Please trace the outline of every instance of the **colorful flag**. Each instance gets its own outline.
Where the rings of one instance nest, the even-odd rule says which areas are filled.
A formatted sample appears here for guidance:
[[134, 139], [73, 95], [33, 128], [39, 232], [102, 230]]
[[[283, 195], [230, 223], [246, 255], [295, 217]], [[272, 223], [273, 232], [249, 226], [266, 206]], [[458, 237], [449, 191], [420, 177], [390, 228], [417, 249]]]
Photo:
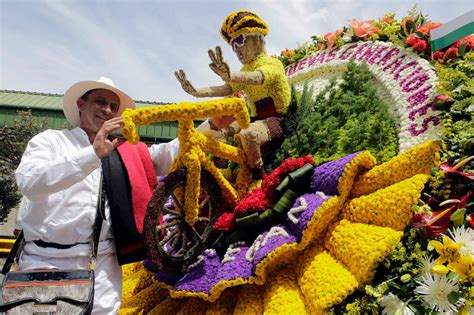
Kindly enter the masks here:
[[430, 31], [431, 44], [431, 48], [433, 52], [440, 49], [450, 45], [458, 40], [463, 38], [469, 35], [474, 34], [474, 9], [464, 14], [437, 28]]

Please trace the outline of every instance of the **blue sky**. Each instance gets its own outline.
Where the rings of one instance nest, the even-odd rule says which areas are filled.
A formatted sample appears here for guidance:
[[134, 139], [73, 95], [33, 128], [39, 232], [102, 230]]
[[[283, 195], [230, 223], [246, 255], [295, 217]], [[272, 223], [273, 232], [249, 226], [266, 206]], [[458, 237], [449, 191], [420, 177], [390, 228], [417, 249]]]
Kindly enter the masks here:
[[102, 76], [109, 77], [135, 100], [174, 102], [188, 101], [194, 99], [183, 91], [172, 72], [182, 68], [196, 87], [222, 84], [221, 80], [209, 69], [207, 50], [219, 44], [232, 70], [238, 70], [241, 66], [232, 51], [220, 36], [219, 29], [224, 18], [235, 10], [248, 9], [260, 15], [269, 25], [270, 31], [266, 39], [268, 54], [278, 54], [283, 48], [293, 48], [309, 39], [311, 35], [321, 35], [346, 25], [351, 18], [362, 20], [379, 18], [388, 12], [395, 12], [398, 18], [403, 17], [414, 4], [433, 21], [446, 22], [472, 9], [472, 2], [468, 0], [378, 1], [356, 0], [347, 1], [281, 0], [256, 0], [248, 1], [226, 0], [113, 0], [52, 1], [38, 0], [0, 0], [0, 89], [62, 94], [73, 83], [84, 80], [94, 80]]

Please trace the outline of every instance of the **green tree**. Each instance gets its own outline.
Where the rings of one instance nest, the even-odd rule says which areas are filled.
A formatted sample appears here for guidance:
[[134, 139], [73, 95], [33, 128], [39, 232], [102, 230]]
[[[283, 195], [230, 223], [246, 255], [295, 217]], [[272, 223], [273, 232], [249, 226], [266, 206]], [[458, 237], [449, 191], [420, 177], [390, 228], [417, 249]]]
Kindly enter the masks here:
[[289, 112], [285, 120], [284, 129], [285, 138], [281, 146], [268, 161], [272, 161], [271, 168], [278, 166], [285, 158], [306, 155], [312, 155], [315, 159], [317, 164], [336, 159], [361, 150], [369, 150], [381, 162], [386, 161], [398, 153], [398, 139], [394, 120], [389, 116], [387, 106], [377, 95], [375, 80], [365, 63], [357, 64], [351, 61], [339, 84], [334, 80], [319, 94], [314, 99], [312, 90], [305, 86], [301, 94], [293, 97]]
[[12, 208], [19, 202], [21, 195], [17, 188], [14, 176], [14, 172], [21, 160], [22, 155], [28, 142], [34, 135], [47, 128], [47, 119], [39, 119], [34, 117], [30, 111], [17, 111], [17, 116], [12, 125], [5, 125], [0, 127], [0, 223], [4, 220]]

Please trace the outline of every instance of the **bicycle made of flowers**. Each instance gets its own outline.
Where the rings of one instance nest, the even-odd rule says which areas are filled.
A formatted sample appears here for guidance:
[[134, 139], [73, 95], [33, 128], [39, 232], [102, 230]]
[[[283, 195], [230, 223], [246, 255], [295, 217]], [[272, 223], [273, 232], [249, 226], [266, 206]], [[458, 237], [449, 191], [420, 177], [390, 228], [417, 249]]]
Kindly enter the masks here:
[[[194, 125], [194, 119], [217, 116], [234, 115], [240, 128], [247, 128], [250, 123], [249, 114], [244, 100], [240, 98], [226, 98], [224, 99], [201, 102], [188, 102], [144, 108], [128, 109], [121, 115], [124, 122], [123, 135], [132, 144], [138, 143], [139, 137], [136, 126], [149, 124], [162, 121], [178, 121], [179, 153], [175, 160], [169, 175], [159, 182], [149, 203], [144, 221], [144, 234], [149, 258], [159, 270], [170, 273], [184, 272], [192, 262], [208, 245], [215, 221], [224, 207], [232, 207], [246, 194], [251, 177], [251, 173], [246, 161], [246, 155], [242, 149], [218, 141], [197, 131]], [[238, 163], [240, 167], [234, 186], [229, 181], [209, 158], [209, 154]]]

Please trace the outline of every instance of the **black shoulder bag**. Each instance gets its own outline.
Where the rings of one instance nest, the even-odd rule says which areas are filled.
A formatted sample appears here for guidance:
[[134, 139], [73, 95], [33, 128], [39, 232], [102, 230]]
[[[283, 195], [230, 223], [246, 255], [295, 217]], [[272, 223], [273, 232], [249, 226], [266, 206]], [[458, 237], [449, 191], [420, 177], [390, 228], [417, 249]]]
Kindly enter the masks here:
[[90, 314], [93, 308], [94, 292], [94, 271], [96, 264], [98, 245], [102, 225], [104, 217], [105, 196], [102, 191], [102, 178], [101, 176], [96, 217], [94, 227], [92, 246], [92, 251], [87, 269], [64, 269], [21, 271], [9, 271], [18, 269], [18, 262], [21, 251], [24, 245], [23, 232], [19, 235], [12, 249], [2, 270], [4, 277], [0, 293], [0, 314]]

